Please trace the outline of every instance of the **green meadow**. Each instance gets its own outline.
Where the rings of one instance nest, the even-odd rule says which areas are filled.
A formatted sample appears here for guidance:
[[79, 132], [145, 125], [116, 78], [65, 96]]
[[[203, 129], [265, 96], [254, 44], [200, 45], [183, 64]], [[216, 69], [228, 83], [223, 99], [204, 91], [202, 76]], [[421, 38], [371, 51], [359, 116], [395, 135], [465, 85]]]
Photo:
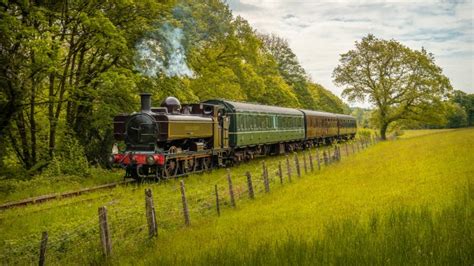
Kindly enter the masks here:
[[[317, 170], [316, 149], [311, 150], [315, 169], [297, 177], [292, 155], [290, 159], [293, 168], [291, 181], [287, 178], [285, 156], [265, 158], [270, 174], [270, 193], [265, 193], [262, 178], [262, 158], [230, 169], [237, 199], [236, 209], [230, 207], [225, 168], [184, 178], [190, 211], [191, 227], [184, 226], [178, 180], [127, 186], [91, 193], [68, 199], [0, 211], [0, 259], [3, 264], [30, 264], [37, 263], [41, 231], [48, 231], [49, 237], [46, 262], [52, 264], [145, 264], [248, 265], [360, 264], [398, 265], [403, 264], [452, 264], [471, 265], [474, 261], [473, 225], [474, 169], [474, 129], [444, 131], [408, 132], [397, 140], [382, 142], [354, 153], [351, 145], [341, 146], [342, 160]], [[112, 240], [112, 256], [104, 259], [100, 244], [97, 210], [100, 206], [107, 206]], [[152, 188], [158, 224], [158, 237], [149, 239], [146, 225], [144, 195], [144, 188]], [[254, 200], [248, 198], [245, 174], [246, 170], [252, 174], [256, 195]], [[221, 200], [221, 217], [216, 215], [214, 187], [217, 183]], [[276, 175], [277, 165], [281, 160], [284, 174], [283, 185]], [[300, 151], [298, 160], [303, 167], [303, 157]]]

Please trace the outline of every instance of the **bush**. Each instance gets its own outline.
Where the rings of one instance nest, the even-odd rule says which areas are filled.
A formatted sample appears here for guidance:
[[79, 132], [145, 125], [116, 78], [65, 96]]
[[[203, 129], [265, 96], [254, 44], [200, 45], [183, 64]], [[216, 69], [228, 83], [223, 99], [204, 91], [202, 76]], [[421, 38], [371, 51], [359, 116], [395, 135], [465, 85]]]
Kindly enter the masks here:
[[359, 138], [369, 138], [373, 135], [375, 135], [374, 130], [370, 129], [362, 128], [358, 128], [357, 130], [357, 134]]
[[91, 170], [89, 164], [85, 155], [84, 148], [80, 144], [77, 139], [69, 136], [64, 139], [62, 146], [56, 153], [53, 158], [51, 162], [44, 173], [47, 176], [72, 175], [85, 177], [90, 176]]

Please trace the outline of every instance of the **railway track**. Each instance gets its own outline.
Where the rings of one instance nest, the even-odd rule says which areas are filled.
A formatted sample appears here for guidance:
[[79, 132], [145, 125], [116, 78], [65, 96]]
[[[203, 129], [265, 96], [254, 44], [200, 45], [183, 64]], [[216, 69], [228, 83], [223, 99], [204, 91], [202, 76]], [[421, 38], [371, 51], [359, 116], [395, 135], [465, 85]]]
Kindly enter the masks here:
[[43, 203], [47, 201], [58, 199], [68, 198], [77, 196], [86, 193], [104, 189], [113, 188], [118, 186], [135, 182], [135, 180], [126, 180], [122, 181], [116, 182], [95, 186], [94, 187], [84, 188], [79, 190], [60, 193], [56, 193], [29, 198], [18, 201], [8, 202], [0, 205], [0, 210], [9, 209], [9, 208], [18, 207], [24, 206], [32, 204], [38, 204]]

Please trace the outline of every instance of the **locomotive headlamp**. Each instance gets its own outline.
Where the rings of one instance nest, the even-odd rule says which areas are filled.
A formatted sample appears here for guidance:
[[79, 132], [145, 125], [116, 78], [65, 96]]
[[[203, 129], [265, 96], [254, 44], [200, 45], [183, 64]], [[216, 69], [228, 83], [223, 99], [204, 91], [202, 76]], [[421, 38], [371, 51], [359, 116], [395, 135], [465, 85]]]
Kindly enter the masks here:
[[147, 155], [146, 161], [148, 165], [152, 165], [155, 164], [155, 159], [153, 155], [149, 155], [148, 157]]

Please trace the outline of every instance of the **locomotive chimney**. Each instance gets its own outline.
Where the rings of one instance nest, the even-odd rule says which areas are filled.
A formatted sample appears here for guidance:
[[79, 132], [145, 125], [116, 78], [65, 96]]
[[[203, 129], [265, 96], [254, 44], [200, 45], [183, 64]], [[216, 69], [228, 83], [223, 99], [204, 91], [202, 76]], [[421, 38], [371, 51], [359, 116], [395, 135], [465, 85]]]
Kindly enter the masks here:
[[141, 111], [144, 112], [151, 112], [151, 93], [142, 93], [140, 94], [141, 100]]

